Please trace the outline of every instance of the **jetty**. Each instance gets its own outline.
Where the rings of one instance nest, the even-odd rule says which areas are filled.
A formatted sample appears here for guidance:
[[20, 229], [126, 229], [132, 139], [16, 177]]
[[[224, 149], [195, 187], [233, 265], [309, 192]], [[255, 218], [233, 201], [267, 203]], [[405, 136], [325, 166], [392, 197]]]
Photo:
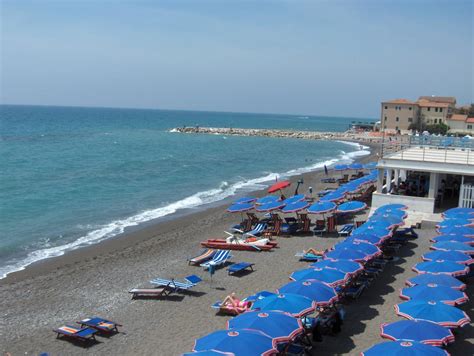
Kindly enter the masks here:
[[173, 132], [189, 134], [207, 134], [231, 136], [257, 136], [262, 137], [287, 138], [313, 140], [334, 140], [373, 142], [380, 142], [381, 137], [373, 135], [376, 133], [368, 132], [363, 132], [361, 133], [348, 131], [344, 132], [323, 132], [317, 131], [270, 129], [240, 128], [198, 127], [180, 127], [171, 129], [170, 132]]

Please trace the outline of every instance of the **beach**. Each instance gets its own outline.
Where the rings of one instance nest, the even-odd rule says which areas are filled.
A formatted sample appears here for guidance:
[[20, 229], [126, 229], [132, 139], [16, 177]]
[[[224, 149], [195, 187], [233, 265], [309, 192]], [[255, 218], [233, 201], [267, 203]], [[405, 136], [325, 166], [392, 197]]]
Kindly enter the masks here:
[[[195, 339], [215, 330], [225, 328], [228, 317], [216, 315], [210, 306], [234, 291], [240, 298], [262, 290], [274, 290], [287, 282], [290, 273], [307, 265], [294, 257], [295, 253], [311, 247], [321, 250], [331, 247], [341, 238], [325, 238], [309, 236], [277, 237], [278, 248], [270, 252], [232, 251], [232, 262], [247, 261], [255, 264], [255, 271], [241, 276], [229, 276], [224, 268], [219, 268], [212, 277], [200, 267], [188, 266], [186, 259], [200, 252], [199, 242], [212, 237], [225, 237], [223, 231], [240, 220], [239, 214], [227, 214], [224, 209], [232, 199], [228, 198], [217, 206], [155, 224], [96, 245], [70, 252], [63, 256], [37, 263], [0, 281], [0, 339], [1, 351], [14, 355], [47, 352], [51, 355], [113, 354], [118, 355], [177, 355], [192, 350]], [[429, 248], [428, 231], [421, 233], [420, 238], [400, 249], [400, 259], [388, 265], [379, 278], [360, 298], [346, 306], [346, 320], [339, 335], [326, 338], [315, 346], [314, 355], [355, 354], [382, 340], [378, 335], [380, 323], [398, 320], [392, 306], [399, 301], [398, 289], [402, 287], [405, 279], [415, 275], [410, 269]], [[91, 316], [100, 316], [123, 324], [122, 332], [109, 338], [98, 337], [98, 343], [87, 348], [56, 338], [53, 329]], [[187, 293], [175, 294], [165, 299], [131, 299], [127, 291], [135, 287], [148, 287], [148, 281], [154, 278], [179, 278], [197, 273], [204, 281]], [[454, 355], [462, 355], [468, 346], [472, 347], [472, 327], [468, 326], [460, 332], [461, 336], [449, 350]], [[327, 185], [319, 183], [325, 172], [312, 172], [302, 175], [305, 183], [301, 190], [305, 192], [310, 185], [315, 193]], [[362, 162], [373, 161], [376, 147], [372, 146], [372, 154], [358, 160]], [[260, 190], [255, 196], [262, 196], [266, 193]], [[295, 176], [291, 180], [295, 182], [301, 177]], [[472, 295], [472, 285], [467, 293]], [[472, 302], [466, 306], [472, 309]]]

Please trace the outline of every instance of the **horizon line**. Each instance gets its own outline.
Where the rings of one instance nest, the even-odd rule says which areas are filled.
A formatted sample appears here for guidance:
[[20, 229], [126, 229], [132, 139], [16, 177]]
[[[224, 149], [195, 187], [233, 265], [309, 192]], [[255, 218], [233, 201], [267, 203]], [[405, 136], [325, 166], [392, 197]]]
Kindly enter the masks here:
[[104, 106], [91, 106], [69, 105], [45, 104], [18, 104], [0, 103], [0, 106], [12, 106], [49, 107], [72, 108], [80, 108], [103, 109], [115, 109], [138, 110], [149, 110], [172, 111], [199, 112], [237, 114], [250, 114], [269, 115], [292, 116], [304, 116], [321, 117], [340, 118], [344, 118], [372, 120], [377, 121], [379, 118], [361, 117], [354, 116], [326, 115], [309, 114], [287, 113], [280, 113], [258, 112], [236, 111], [205, 110], [178, 109], [143, 107], [124, 107], [116, 106], [118, 107]]

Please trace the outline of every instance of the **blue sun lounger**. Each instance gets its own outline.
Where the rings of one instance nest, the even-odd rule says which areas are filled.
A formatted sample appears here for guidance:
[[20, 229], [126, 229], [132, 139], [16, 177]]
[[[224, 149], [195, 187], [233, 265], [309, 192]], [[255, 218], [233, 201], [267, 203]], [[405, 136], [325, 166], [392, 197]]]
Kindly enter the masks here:
[[338, 231], [339, 236], [347, 236], [351, 233], [354, 228], [354, 224], [347, 224], [343, 226], [341, 230]]
[[298, 259], [301, 261], [308, 261], [312, 262], [317, 261], [323, 259], [323, 256], [319, 255], [316, 255], [312, 253], [300, 252], [299, 252], [295, 254], [295, 256], [300, 258]]
[[241, 272], [247, 269], [248, 267], [252, 272], [253, 270], [254, 263], [244, 262], [239, 262], [241, 263], [236, 263], [229, 266], [227, 270], [229, 275]]
[[118, 323], [111, 321], [98, 317], [95, 317], [91, 318], [87, 318], [77, 322], [77, 323], [81, 325], [81, 327], [89, 327], [95, 329], [100, 332], [107, 333], [118, 333], [118, 327], [123, 325]]
[[184, 278], [184, 281], [180, 281], [173, 279], [167, 279], [157, 278], [150, 281], [150, 283], [156, 285], [164, 287], [175, 291], [184, 290], [188, 290], [192, 288], [202, 281], [200, 277], [196, 275], [191, 275]]
[[215, 267], [222, 265], [226, 262], [232, 257], [229, 250], [219, 250], [211, 260], [200, 265], [206, 269], [211, 265]]
[[97, 330], [88, 327], [82, 328], [78, 328], [74, 326], [66, 325], [53, 330], [57, 334], [57, 338], [62, 337], [78, 340], [83, 342], [96, 341], [95, 336]]
[[265, 223], [258, 223], [255, 227], [254, 229], [243, 234], [243, 237], [249, 237], [254, 236], [256, 237], [261, 235], [267, 228], [267, 224]]

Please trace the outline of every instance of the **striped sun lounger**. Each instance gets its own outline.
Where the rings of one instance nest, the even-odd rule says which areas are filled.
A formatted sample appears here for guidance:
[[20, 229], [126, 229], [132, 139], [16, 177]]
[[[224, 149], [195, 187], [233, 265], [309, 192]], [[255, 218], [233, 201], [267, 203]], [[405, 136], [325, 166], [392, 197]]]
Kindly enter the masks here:
[[130, 294], [132, 294], [132, 299], [138, 298], [141, 297], [150, 297], [148, 298], [156, 297], [154, 298], [163, 297], [168, 295], [173, 291], [169, 289], [164, 287], [159, 287], [161, 288], [134, 288], [129, 291]]
[[195, 275], [191, 275], [184, 278], [184, 281], [180, 281], [173, 279], [167, 279], [157, 278], [149, 282], [152, 284], [160, 286], [176, 291], [183, 290], [187, 290], [192, 288], [202, 281], [200, 277]]
[[198, 265], [210, 259], [215, 255], [217, 251], [213, 249], [205, 249], [198, 255], [190, 259], [188, 259], [188, 264]]
[[200, 265], [205, 268], [205, 269], [210, 267], [211, 265], [216, 267], [222, 265], [229, 260], [232, 256], [229, 250], [219, 250], [213, 258], [209, 261], [202, 264]]
[[254, 229], [243, 234], [243, 237], [245, 237], [260, 236], [267, 228], [267, 224], [265, 223], [258, 223], [255, 227]]
[[53, 330], [57, 334], [57, 338], [62, 337], [78, 340], [83, 342], [96, 341], [95, 336], [97, 330], [88, 327], [82, 328], [75, 327], [75, 326], [66, 325]]
[[77, 323], [81, 325], [81, 327], [89, 327], [105, 333], [118, 333], [118, 327], [123, 325], [118, 323], [111, 321], [98, 317], [95, 317], [91, 318], [87, 318], [77, 322]]
[[351, 233], [354, 228], [354, 224], [346, 224], [346, 226], [345, 224], [339, 232], [338, 230], [338, 234], [341, 236], [347, 236]]

